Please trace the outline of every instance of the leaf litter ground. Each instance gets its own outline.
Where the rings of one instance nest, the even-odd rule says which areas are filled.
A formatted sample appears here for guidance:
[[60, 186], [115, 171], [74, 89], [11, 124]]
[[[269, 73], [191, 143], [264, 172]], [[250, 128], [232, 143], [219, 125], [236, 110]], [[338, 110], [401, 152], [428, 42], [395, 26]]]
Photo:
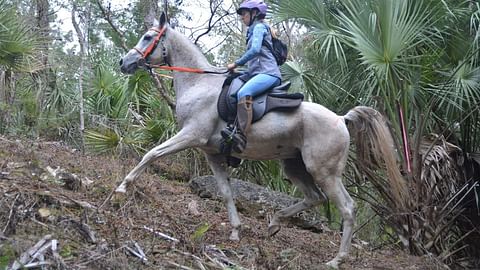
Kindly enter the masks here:
[[[23, 264], [45, 264], [44, 269], [327, 269], [323, 264], [333, 258], [338, 250], [340, 235], [338, 231], [327, 231], [319, 233], [286, 226], [275, 236], [269, 239], [266, 235], [268, 220], [247, 212], [240, 213], [243, 224], [240, 243], [227, 240], [230, 232], [226, 209], [221, 201], [201, 198], [191, 192], [186, 183], [168, 180], [149, 169], [138, 179], [125, 196], [112, 196], [112, 192], [123, 177], [139, 161], [132, 159], [118, 159], [90, 154], [83, 154], [58, 142], [19, 140], [0, 137], [0, 269], [13, 266], [14, 259]], [[341, 269], [440, 269], [432, 258], [410, 256], [403, 251], [387, 247], [374, 251], [360, 244], [354, 244], [349, 258]], [[178, 171], [173, 164], [159, 164], [160, 168]], [[35, 250], [35, 243], [41, 246]], [[38, 243], [43, 238], [45, 243]]]

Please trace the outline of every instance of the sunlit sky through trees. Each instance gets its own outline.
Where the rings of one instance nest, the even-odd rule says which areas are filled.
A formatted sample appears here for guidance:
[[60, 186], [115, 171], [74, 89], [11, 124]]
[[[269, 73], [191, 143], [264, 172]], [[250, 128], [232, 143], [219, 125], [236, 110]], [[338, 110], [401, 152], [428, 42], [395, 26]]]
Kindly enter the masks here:
[[[186, 35], [191, 35], [196, 36], [194, 31], [199, 28], [205, 27], [210, 17], [209, 1], [195, 0], [183, 1], [182, 8], [185, 12], [184, 16], [177, 18]], [[59, 8], [57, 15], [57, 23], [62, 32], [67, 33], [70, 31], [74, 32], [75, 31], [71, 21], [71, 11], [66, 8]], [[200, 41], [207, 49], [215, 47], [215, 44], [223, 38], [215, 36], [214, 32], [211, 32], [207, 35], [202, 37]], [[129, 3], [134, 1], [110, 0], [108, 1], [104, 1], [104, 4], [111, 3], [111, 9], [118, 9], [127, 7]], [[231, 0], [223, 1], [224, 8], [231, 8], [230, 13], [234, 13], [233, 7], [231, 4]], [[69, 45], [68, 48], [77, 47], [78, 51], [78, 41], [76, 35], [73, 35], [75, 42]]]

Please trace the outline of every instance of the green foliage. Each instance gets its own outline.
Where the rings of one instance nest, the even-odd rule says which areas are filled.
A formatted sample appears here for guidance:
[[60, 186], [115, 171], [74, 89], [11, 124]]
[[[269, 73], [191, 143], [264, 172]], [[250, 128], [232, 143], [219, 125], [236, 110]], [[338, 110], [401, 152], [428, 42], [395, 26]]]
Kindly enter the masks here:
[[62, 247], [59, 253], [60, 256], [64, 258], [68, 258], [72, 256], [72, 247], [69, 245], [62, 245]]
[[[392, 125], [397, 145], [401, 145], [400, 121], [398, 117], [398, 106], [403, 107], [407, 129], [413, 132], [421, 114], [430, 113], [432, 117], [425, 118], [450, 123], [461, 119], [473, 117], [468, 115], [475, 110], [478, 103], [479, 84], [478, 69], [478, 46], [479, 4], [473, 6], [466, 1], [397, 1], [389, 0], [360, 2], [356, 1], [345, 1], [335, 4], [330, 1], [301, 1], [279, 1], [274, 5], [275, 15], [281, 19], [295, 19], [301, 22], [311, 30], [305, 41], [313, 51], [306, 55], [309, 61], [287, 63], [283, 70], [286, 76], [311, 99], [339, 112], [343, 112], [356, 105], [370, 105], [375, 104], [387, 114]], [[421, 132], [445, 132], [436, 128], [438, 122], [428, 121]], [[473, 151], [480, 145], [478, 138], [473, 149], [468, 146], [468, 151]], [[465, 132], [463, 127], [471, 131], [471, 126], [461, 126], [461, 133]]]
[[160, 96], [156, 95], [150, 77], [147, 72], [138, 72], [131, 76], [119, 76], [108, 60], [97, 62], [97, 68], [88, 80], [90, 87], [87, 92], [85, 107], [89, 116], [89, 123], [91, 127], [86, 132], [85, 142], [88, 148], [96, 152], [122, 154], [134, 153], [139, 154], [143, 153], [146, 147], [169, 138], [175, 133], [176, 129], [173, 113]]
[[103, 153], [110, 152], [120, 146], [121, 140], [121, 135], [112, 130], [106, 130], [102, 132], [87, 130], [85, 136], [85, 141], [86, 145], [91, 149], [96, 152]]
[[210, 226], [208, 223], [204, 223], [199, 226], [198, 227], [195, 231], [191, 236], [192, 241], [197, 242], [202, 240], [210, 228]]
[[[336, 61], [340, 60], [339, 64], [343, 68], [346, 66], [347, 60], [344, 48], [345, 37], [338, 29], [337, 22], [334, 15], [331, 11], [334, 9], [336, 4], [329, 1], [315, 1], [302, 0], [298, 1], [277, 1], [271, 6], [275, 13], [274, 18], [279, 21], [284, 20], [294, 19], [299, 22], [308, 27], [309, 33], [305, 41], [311, 43], [311, 47], [316, 49], [317, 60], [327, 62], [331, 60]], [[300, 45], [304, 48], [306, 46]]]
[[269, 161], [251, 161], [245, 160], [239, 168], [234, 171], [234, 176], [243, 179], [251, 181], [257, 184], [271, 188], [271, 189], [293, 195], [295, 193], [296, 189], [291, 183], [286, 181], [284, 174], [278, 161], [271, 160]]
[[[415, 212], [426, 202], [420, 187], [425, 184], [424, 174], [433, 166], [423, 163], [430, 154], [421, 148], [430, 133], [440, 134], [461, 148], [464, 154], [480, 151], [478, 108], [480, 92], [479, 60], [479, 4], [468, 1], [443, 0], [401, 1], [390, 0], [348, 1], [317, 1], [299, 0], [295, 1], [276, 1], [274, 8], [274, 17], [285, 20], [298, 20], [309, 30], [305, 35], [303, 47], [309, 48], [304, 58], [289, 63], [282, 69], [286, 76], [294, 82], [294, 87], [307, 94], [308, 99], [318, 102], [340, 114], [357, 105], [374, 106], [387, 116], [394, 139], [400, 164], [413, 194], [417, 195], [417, 201], [409, 201], [412, 218], [430, 219], [425, 212]], [[354, 162], [349, 162], [348, 182], [353, 185], [353, 194], [375, 207], [376, 211], [382, 207], [382, 194], [375, 191], [375, 187], [356, 182], [366, 176], [359, 172]], [[389, 218], [381, 217], [396, 233], [410, 235], [411, 231], [422, 230], [392, 214]], [[438, 188], [444, 185], [462, 186], [466, 180], [452, 173], [441, 182], [437, 182]], [[380, 180], [385, 177], [380, 170], [368, 175], [369, 181]], [[408, 158], [416, 163], [410, 173], [405, 165]], [[442, 151], [442, 157], [435, 159], [440, 162], [448, 157], [450, 151]], [[410, 157], [405, 155], [407, 142], [410, 147]], [[388, 209], [380, 213], [395, 213], [395, 209]], [[409, 141], [404, 141], [402, 125]], [[422, 254], [420, 246], [411, 249]], [[399, 116], [401, 110], [404, 116], [404, 123]], [[404, 232], [403, 225], [409, 228], [410, 232]], [[421, 240], [412, 236], [418, 245]], [[445, 245], [450, 251], [456, 247]], [[350, 157], [355, 161], [355, 152]], [[435, 203], [446, 203], [440, 199]], [[431, 141], [431, 148], [437, 144]], [[449, 236], [457, 239], [454, 233]], [[458, 167], [452, 166], [454, 172]]]
[[8, 265], [15, 259], [15, 252], [11, 245], [7, 243], [5, 244], [1, 244], [0, 247], [0, 269], [7, 269]]
[[21, 16], [17, 16], [17, 12], [13, 5], [11, 5], [7, 0], [0, 0], [0, 68], [3, 69], [19, 71], [32, 71], [39, 68], [39, 64], [34, 56], [38, 45], [38, 41], [31, 28]]

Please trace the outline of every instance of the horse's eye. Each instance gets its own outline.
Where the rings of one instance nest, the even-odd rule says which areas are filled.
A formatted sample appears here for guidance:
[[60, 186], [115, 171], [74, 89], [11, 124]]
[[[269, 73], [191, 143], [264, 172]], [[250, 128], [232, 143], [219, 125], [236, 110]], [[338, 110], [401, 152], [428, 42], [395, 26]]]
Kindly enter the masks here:
[[151, 36], [147, 35], [146, 37], [145, 35], [143, 39], [146, 41], [149, 41], [153, 38]]

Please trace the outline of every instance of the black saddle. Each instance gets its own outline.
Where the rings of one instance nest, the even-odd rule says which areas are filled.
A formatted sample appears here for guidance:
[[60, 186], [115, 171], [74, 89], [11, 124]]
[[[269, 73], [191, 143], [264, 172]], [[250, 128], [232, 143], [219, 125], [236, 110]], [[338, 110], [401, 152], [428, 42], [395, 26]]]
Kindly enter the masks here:
[[[288, 82], [269, 90], [264, 94], [253, 97], [253, 116], [252, 123], [258, 121], [266, 114], [271, 111], [288, 111], [293, 110], [299, 107], [304, 98], [303, 94], [300, 93], [286, 94], [291, 84], [292, 83]], [[245, 83], [241, 76], [234, 76], [226, 79], [223, 86], [222, 91], [219, 97], [217, 105], [218, 112], [221, 118], [228, 123], [233, 123], [236, 117], [236, 106], [237, 104], [236, 95], [239, 90]]]

